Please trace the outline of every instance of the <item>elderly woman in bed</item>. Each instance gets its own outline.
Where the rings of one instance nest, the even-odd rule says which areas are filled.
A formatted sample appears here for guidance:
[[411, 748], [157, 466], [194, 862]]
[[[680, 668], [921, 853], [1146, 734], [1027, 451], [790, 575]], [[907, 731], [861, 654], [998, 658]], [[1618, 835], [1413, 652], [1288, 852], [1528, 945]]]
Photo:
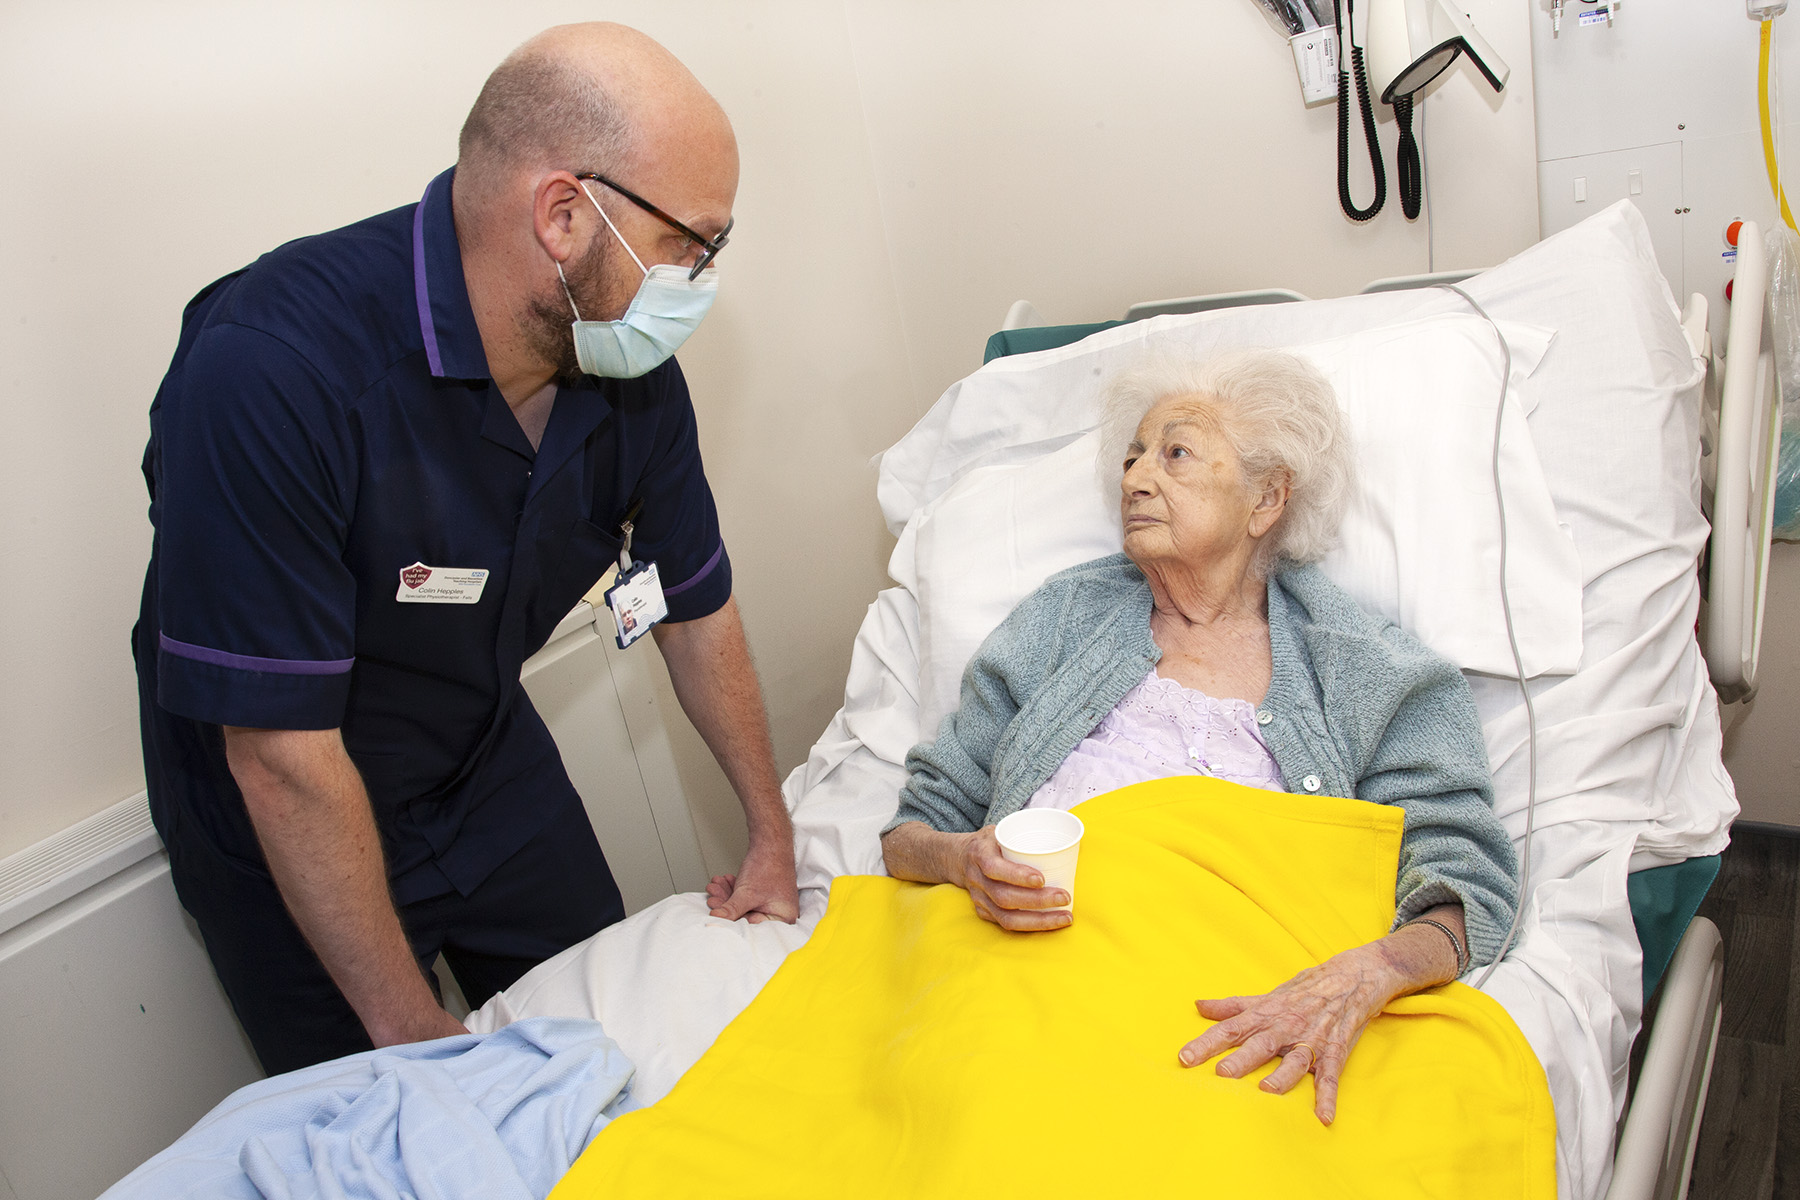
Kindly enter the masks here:
[[978, 650], [963, 680], [960, 709], [945, 721], [935, 742], [913, 750], [898, 815], [882, 836], [885, 862], [894, 877], [966, 887], [980, 916], [1013, 931], [1049, 931], [1069, 925], [1068, 896], [1000, 854], [993, 823], [1026, 805], [1063, 807], [1127, 784], [1192, 772], [1302, 794], [1331, 794], [1402, 806], [1406, 817], [1396, 889], [1397, 925], [1387, 936], [1305, 971], [1266, 995], [1198, 1001], [1201, 1015], [1219, 1022], [1178, 1053], [1188, 1067], [1237, 1047], [1216, 1069], [1234, 1078], [1281, 1058], [1261, 1087], [1280, 1094], [1313, 1073], [1317, 1117], [1334, 1119], [1338, 1077], [1363, 1028], [1391, 999], [1450, 981], [1498, 952], [1516, 906], [1517, 862], [1495, 813], [1481, 729], [1469, 689], [1455, 668], [1392, 624], [1365, 613], [1311, 565], [1331, 544], [1350, 484], [1350, 451], [1330, 384], [1302, 359], [1273, 352], [1238, 352], [1199, 366], [1168, 364], [1119, 379], [1110, 390], [1107, 425], [1121, 454], [1124, 553], [1060, 572], [1024, 601]]

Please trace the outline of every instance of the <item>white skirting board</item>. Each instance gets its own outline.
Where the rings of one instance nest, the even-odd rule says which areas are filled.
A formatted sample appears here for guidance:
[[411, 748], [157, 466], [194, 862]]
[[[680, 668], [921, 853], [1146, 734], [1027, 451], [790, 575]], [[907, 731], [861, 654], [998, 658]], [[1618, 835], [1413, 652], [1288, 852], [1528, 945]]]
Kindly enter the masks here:
[[[0, 862], [0, 1144], [0, 1200], [90, 1200], [177, 1137], [232, 1091], [262, 1075], [211, 968], [198, 932], [181, 908], [142, 792]], [[706, 871], [644, 659], [647, 647], [619, 653], [612, 644], [609, 617], [583, 603], [560, 624], [550, 643], [525, 664], [522, 676], [562, 755], [599, 835], [629, 914], [672, 893], [705, 887]]]

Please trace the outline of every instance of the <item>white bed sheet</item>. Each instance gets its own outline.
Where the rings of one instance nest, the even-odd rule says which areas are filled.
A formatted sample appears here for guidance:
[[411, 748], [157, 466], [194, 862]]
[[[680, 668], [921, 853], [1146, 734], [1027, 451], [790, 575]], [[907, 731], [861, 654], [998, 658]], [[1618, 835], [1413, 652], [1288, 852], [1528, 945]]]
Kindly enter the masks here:
[[[1539, 830], [1532, 849], [1534, 880], [1518, 946], [1488, 984], [1544, 1061], [1558, 1116], [1558, 1180], [1562, 1196], [1598, 1197], [1610, 1179], [1613, 1132], [1623, 1104], [1628, 1051], [1641, 1017], [1641, 957], [1626, 898], [1627, 871], [1720, 851], [1737, 804], [1721, 762], [1717, 708], [1692, 631], [1699, 594], [1693, 565], [1707, 530], [1697, 502], [1698, 368], [1680, 337], [1673, 299], [1659, 277], [1640, 216], [1628, 204], [1608, 210], [1465, 285], [1495, 316], [1559, 329], [1536, 380], [1546, 389], [1529, 421], [1554, 501], [1576, 544], [1583, 572], [1583, 654], [1576, 676], [1533, 681], [1539, 720]], [[540, 966], [469, 1019], [476, 1032], [537, 1014], [596, 1017], [640, 1068], [633, 1087], [642, 1103], [660, 1099], [811, 931], [836, 874], [881, 872], [878, 832], [894, 811], [905, 752], [920, 739], [920, 626], [917, 597], [900, 587], [879, 595], [858, 634], [843, 708], [784, 788], [796, 825], [804, 917], [797, 927], [719, 923], [696, 896], [674, 896]], [[957, 408], [958, 392], [981, 394], [965, 379], [883, 463], [881, 494], [888, 516], [920, 509], [972, 469], [1028, 459], [1065, 445], [1083, 429], [1092, 398], [1046, 397], [1014, 422]], [[1110, 332], [1122, 341], [1229, 320], [1233, 341], [1288, 345], [1456, 309], [1463, 302], [1442, 292], [1393, 294], [1144, 322]], [[1514, 682], [1473, 676], [1504, 820], [1517, 839], [1523, 830], [1524, 718]], [[1595, 445], [1615, 448], [1597, 464]]]

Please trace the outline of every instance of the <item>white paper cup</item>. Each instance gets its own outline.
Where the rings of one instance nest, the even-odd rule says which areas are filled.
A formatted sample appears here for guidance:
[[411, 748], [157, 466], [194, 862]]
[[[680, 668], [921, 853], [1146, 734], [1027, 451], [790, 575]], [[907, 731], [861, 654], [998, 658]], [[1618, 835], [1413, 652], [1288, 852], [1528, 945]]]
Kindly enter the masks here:
[[1027, 809], [1010, 814], [997, 824], [996, 834], [1004, 859], [1033, 867], [1042, 872], [1046, 889], [1060, 888], [1070, 896], [1070, 902], [1063, 911], [1073, 911], [1076, 873], [1080, 842], [1084, 832], [1083, 822], [1072, 813], [1055, 809]]

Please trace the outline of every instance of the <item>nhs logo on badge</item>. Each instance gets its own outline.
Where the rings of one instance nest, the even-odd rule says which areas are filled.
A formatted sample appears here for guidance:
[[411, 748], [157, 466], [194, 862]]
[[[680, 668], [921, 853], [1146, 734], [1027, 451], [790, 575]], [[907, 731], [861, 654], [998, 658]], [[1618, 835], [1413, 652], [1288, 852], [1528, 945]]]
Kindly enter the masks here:
[[417, 561], [411, 565], [400, 569], [396, 601], [405, 603], [474, 604], [480, 599], [491, 571], [484, 568], [466, 568], [432, 567]]

